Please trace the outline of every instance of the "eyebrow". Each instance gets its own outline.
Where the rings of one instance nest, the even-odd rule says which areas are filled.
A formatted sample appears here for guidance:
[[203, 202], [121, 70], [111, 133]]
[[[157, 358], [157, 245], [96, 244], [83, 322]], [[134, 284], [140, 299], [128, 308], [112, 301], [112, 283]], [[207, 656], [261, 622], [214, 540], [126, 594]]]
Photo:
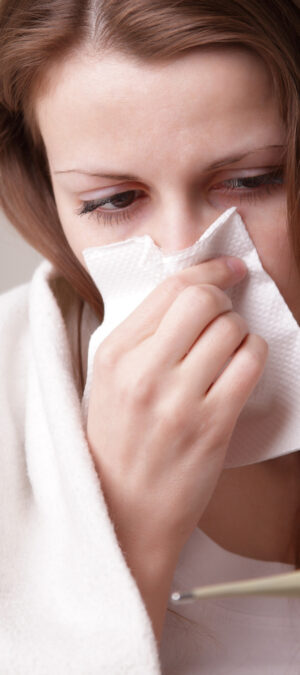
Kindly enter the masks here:
[[[205, 170], [208, 171], [221, 167], [228, 164], [233, 164], [238, 162], [248, 156], [261, 150], [274, 149], [281, 149], [285, 150], [287, 146], [285, 145], [268, 145], [253, 149], [253, 150], [225, 157], [207, 166]], [[55, 170], [53, 174], [70, 173], [78, 173], [98, 177], [120, 180], [140, 180], [137, 176], [126, 174], [107, 173], [99, 169], [94, 171], [90, 171], [79, 168], [72, 168], [74, 169], [60, 170]]]

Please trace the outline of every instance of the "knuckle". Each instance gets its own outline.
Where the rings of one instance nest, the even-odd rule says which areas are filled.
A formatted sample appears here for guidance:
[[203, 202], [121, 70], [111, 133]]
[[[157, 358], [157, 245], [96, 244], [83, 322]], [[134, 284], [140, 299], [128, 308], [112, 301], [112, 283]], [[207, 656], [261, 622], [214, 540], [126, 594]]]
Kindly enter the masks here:
[[269, 349], [269, 346], [267, 342], [262, 336], [254, 334], [250, 335], [255, 342], [258, 348], [259, 353], [264, 357], [266, 357], [268, 353]]
[[[201, 311], [217, 314], [224, 308], [224, 294], [216, 286], [209, 284], [203, 284], [199, 285], [191, 285], [187, 287], [184, 292], [185, 300], [189, 302], [189, 304], [196, 305], [198, 309], [200, 307]], [[228, 298], [230, 305], [231, 307], [231, 302]]]
[[159, 406], [161, 419], [165, 429], [172, 435], [178, 438], [182, 436], [183, 432], [186, 433], [189, 427], [189, 423], [191, 419], [195, 419], [198, 409], [190, 400], [187, 404], [186, 394], [177, 387], [170, 392], [169, 392], [167, 397], [165, 397], [159, 401], [160, 405]]
[[201, 436], [205, 436], [207, 440], [207, 452], [210, 456], [212, 451], [218, 452], [218, 448], [222, 447], [226, 444], [227, 436], [229, 440], [230, 432], [228, 418], [225, 419], [220, 409], [212, 408], [206, 408], [205, 415], [199, 422], [199, 429]]
[[184, 289], [183, 293], [184, 297], [184, 301], [192, 305], [197, 305], [198, 307], [200, 303], [202, 307], [206, 305], [211, 305], [212, 293], [204, 287], [199, 286], [195, 285], [189, 285]]
[[232, 299], [223, 291], [219, 287], [209, 283], [192, 283], [186, 278], [178, 274], [168, 278], [162, 283], [168, 295], [169, 293], [173, 298], [183, 293], [185, 294], [190, 302], [200, 304], [204, 310], [208, 309], [217, 313], [221, 311], [232, 309]]
[[231, 309], [232, 305], [231, 299], [220, 289], [216, 286], [212, 284], [202, 284], [199, 288], [201, 294], [202, 302], [206, 308], [213, 309], [216, 314], [222, 311]]
[[219, 320], [220, 320], [222, 326], [222, 330], [225, 338], [227, 337], [235, 341], [239, 341], [243, 339], [248, 331], [248, 327], [245, 319], [235, 312], [229, 312], [221, 316]]
[[139, 372], [135, 374], [131, 381], [127, 383], [126, 392], [127, 394], [135, 405], [142, 405], [149, 404], [153, 398], [154, 388], [154, 384], [148, 373]]
[[95, 356], [95, 366], [101, 370], [102, 368], [108, 369], [113, 368], [116, 364], [118, 357], [117, 351], [115, 347], [111, 341], [104, 341], [97, 350]]
[[184, 278], [178, 275], [173, 275], [175, 276], [168, 277], [163, 283], [163, 285], [167, 293], [168, 293], [172, 296], [175, 296], [182, 292], [183, 290], [187, 288], [188, 284], [184, 279]]
[[163, 413], [161, 418], [165, 428], [173, 435], [179, 435], [186, 424], [186, 415], [180, 407], [174, 406], [169, 406], [167, 410], [166, 408]]
[[268, 353], [268, 344], [262, 337], [257, 335], [252, 334], [247, 336], [245, 343], [245, 352], [247, 360], [247, 368], [250, 369], [253, 375], [259, 375], [264, 367], [265, 363]]
[[248, 376], [250, 376], [255, 379], [259, 378], [260, 375], [262, 371], [262, 365], [261, 360], [257, 358], [257, 356], [250, 351], [247, 351], [246, 361], [246, 365], [245, 368]]
[[216, 258], [212, 258], [212, 260], [207, 262], [211, 265], [211, 269], [213, 272], [214, 277], [216, 281], [215, 282], [218, 286], [221, 289], [225, 288], [229, 285], [232, 278], [232, 272], [222, 257], [218, 257]]
[[220, 281], [222, 283], [226, 284], [226, 285], [232, 281], [233, 275], [233, 270], [231, 270], [226, 261], [224, 258], [220, 257], [215, 259], [216, 270], [218, 275], [219, 275]]

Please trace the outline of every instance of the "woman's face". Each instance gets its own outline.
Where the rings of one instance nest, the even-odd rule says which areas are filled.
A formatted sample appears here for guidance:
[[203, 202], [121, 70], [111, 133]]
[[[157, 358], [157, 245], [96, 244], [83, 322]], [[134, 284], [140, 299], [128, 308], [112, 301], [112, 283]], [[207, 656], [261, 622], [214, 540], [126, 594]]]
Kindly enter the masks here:
[[263, 62], [248, 50], [227, 48], [194, 50], [174, 60], [157, 64], [139, 63], [117, 53], [98, 56], [80, 52], [51, 69], [36, 102], [36, 114], [46, 148], [57, 207], [63, 229], [70, 245], [82, 265], [87, 268], [81, 251], [88, 247], [99, 246], [147, 233], [165, 251], [174, 251], [191, 246], [224, 210], [235, 205], [245, 223], [265, 269], [273, 279], [300, 324], [299, 275], [287, 240], [286, 194], [281, 171], [285, 147], [285, 131], [281, 122], [270, 76]]

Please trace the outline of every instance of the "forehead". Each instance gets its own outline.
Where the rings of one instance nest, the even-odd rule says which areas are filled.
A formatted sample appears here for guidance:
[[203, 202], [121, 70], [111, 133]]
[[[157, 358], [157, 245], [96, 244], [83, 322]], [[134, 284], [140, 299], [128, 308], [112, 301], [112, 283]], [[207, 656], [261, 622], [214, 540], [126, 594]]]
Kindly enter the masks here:
[[46, 145], [49, 159], [57, 162], [73, 160], [77, 145], [80, 154], [85, 151], [91, 157], [98, 151], [120, 155], [134, 153], [137, 159], [140, 150], [145, 158], [163, 143], [178, 147], [178, 151], [187, 152], [188, 148], [199, 142], [209, 149], [218, 143], [220, 150], [223, 143], [236, 145], [240, 133], [254, 133], [256, 142], [265, 142], [266, 129], [271, 139], [280, 122], [277, 105], [274, 97], [271, 76], [263, 61], [248, 49], [226, 48], [219, 49], [201, 48], [186, 53], [178, 58], [158, 63], [140, 62], [116, 53], [99, 56], [83, 52], [74, 54], [51, 68], [35, 104], [37, 120]]

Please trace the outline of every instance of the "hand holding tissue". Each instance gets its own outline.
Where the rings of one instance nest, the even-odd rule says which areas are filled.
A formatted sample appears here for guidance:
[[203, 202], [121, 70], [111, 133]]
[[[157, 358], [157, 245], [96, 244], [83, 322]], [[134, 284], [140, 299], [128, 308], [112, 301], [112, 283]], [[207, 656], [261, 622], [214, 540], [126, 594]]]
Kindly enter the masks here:
[[269, 352], [265, 368], [261, 377], [240, 414], [229, 444], [224, 465], [225, 469], [252, 464], [285, 455], [298, 449], [300, 437], [300, 331], [299, 326], [273, 280], [263, 268], [254, 245], [236, 208], [232, 207], [223, 213], [201, 236], [191, 247], [165, 255], [148, 235], [138, 236], [112, 244], [84, 249], [83, 254], [88, 270], [103, 299], [104, 305], [104, 320], [92, 335], [89, 342], [87, 376], [82, 402], [82, 413], [86, 423], [94, 357], [97, 349], [103, 340], [136, 309], [139, 304], [165, 279], [181, 270], [212, 258], [227, 255], [239, 257], [246, 263], [248, 274], [244, 280], [226, 292], [232, 301], [233, 309], [246, 320], [250, 332], [262, 336], [268, 344]]

